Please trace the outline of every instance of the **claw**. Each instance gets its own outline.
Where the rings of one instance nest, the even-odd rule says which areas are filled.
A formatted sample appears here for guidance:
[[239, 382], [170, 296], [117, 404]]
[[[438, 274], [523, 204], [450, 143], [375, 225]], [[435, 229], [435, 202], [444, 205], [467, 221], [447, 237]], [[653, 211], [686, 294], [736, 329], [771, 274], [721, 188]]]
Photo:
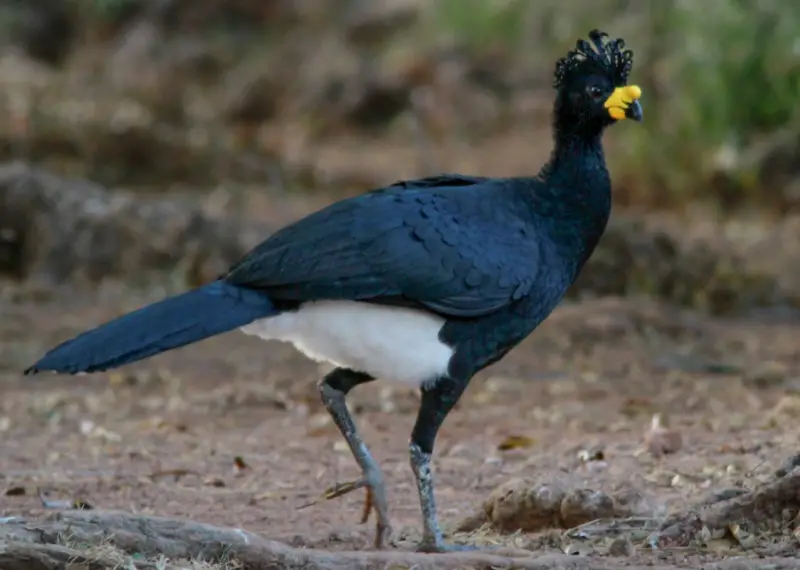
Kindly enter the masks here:
[[324, 490], [322, 494], [310, 502], [299, 506], [296, 510], [301, 510], [315, 505], [324, 500], [330, 500], [341, 496], [363, 487], [367, 487], [367, 492], [370, 492], [365, 479], [354, 481], [339, 483]]
[[365, 501], [362, 510], [360, 523], [365, 524], [369, 519], [374, 503], [372, 490], [365, 479], [360, 479], [355, 481], [340, 483], [326, 489], [323, 495], [324, 499], [329, 500], [340, 497], [361, 488], [365, 488]]
[[[328, 500], [340, 497], [361, 488], [365, 488], [365, 500], [361, 515], [360, 524], [365, 524], [369, 520], [371, 512], [375, 505], [372, 490], [365, 478], [354, 481], [339, 483], [325, 490], [321, 498]], [[316, 503], [318, 500], [311, 504]]]
[[338, 483], [324, 490], [322, 494], [311, 502], [302, 505], [297, 508], [299, 510], [313, 506], [323, 500], [331, 500], [365, 487], [365, 501], [362, 510], [360, 524], [365, 524], [369, 519], [372, 511], [375, 507], [373, 492], [365, 478], [353, 481]]
[[381, 520], [374, 494], [366, 478], [340, 483], [326, 489], [321, 496], [310, 503], [298, 508], [305, 508], [311, 506], [323, 500], [330, 500], [339, 497], [364, 487], [366, 492], [365, 502], [362, 510], [360, 523], [365, 524], [369, 519], [372, 511], [376, 510], [376, 533], [374, 541], [374, 545], [377, 550], [383, 549], [388, 541], [392, 531], [390, 526], [386, 522]]
[[369, 494], [369, 489], [367, 480], [362, 478], [358, 480], [347, 482], [339, 483], [325, 490], [323, 496], [327, 501], [344, 495], [366, 486]]
[[362, 515], [361, 519], [360, 524], [365, 524], [369, 519], [372, 510], [374, 506], [373, 494], [371, 489], [368, 485], [366, 488], [366, 493], [364, 505], [362, 511]]
[[429, 542], [423, 541], [416, 546], [416, 552], [433, 554], [438, 553], [465, 552], [471, 552], [481, 550], [481, 548], [474, 545], [460, 544], [447, 544], [440, 541], [438, 542]]
[[324, 498], [327, 500], [333, 499], [344, 495], [363, 487], [365, 490], [365, 501], [362, 510], [360, 524], [365, 524], [369, 519], [374, 506], [373, 491], [364, 478], [356, 481], [341, 483], [327, 489], [324, 494]]

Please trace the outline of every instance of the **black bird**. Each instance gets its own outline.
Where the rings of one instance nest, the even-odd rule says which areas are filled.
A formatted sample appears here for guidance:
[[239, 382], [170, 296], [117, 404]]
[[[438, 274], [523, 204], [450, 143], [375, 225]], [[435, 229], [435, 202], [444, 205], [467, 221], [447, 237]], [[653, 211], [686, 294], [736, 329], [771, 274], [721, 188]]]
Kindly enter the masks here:
[[640, 88], [626, 83], [632, 67], [632, 51], [624, 49], [624, 41], [595, 30], [555, 65], [554, 151], [536, 177], [494, 178], [448, 174], [401, 182], [332, 204], [282, 229], [249, 252], [219, 280], [124, 315], [57, 346], [25, 372], [52, 371], [70, 374], [108, 370], [236, 328], [263, 338], [290, 342], [309, 357], [336, 366], [319, 383], [321, 398], [362, 469], [363, 478], [329, 494], [333, 497], [358, 487], [368, 490], [364, 521], [374, 509], [376, 516], [375, 548], [383, 548], [391, 531], [383, 475], [359, 434], [345, 403], [346, 394], [354, 387], [381, 378], [420, 387], [421, 403], [410, 439], [410, 462], [416, 479], [423, 518], [422, 551], [444, 551], [455, 547], [444, 544], [435, 509], [431, 460], [437, 432], [475, 374], [498, 360], [527, 336], [551, 313], [578, 275], [605, 229], [611, 210], [611, 186], [600, 139], [606, 127], [625, 118], [641, 121]]

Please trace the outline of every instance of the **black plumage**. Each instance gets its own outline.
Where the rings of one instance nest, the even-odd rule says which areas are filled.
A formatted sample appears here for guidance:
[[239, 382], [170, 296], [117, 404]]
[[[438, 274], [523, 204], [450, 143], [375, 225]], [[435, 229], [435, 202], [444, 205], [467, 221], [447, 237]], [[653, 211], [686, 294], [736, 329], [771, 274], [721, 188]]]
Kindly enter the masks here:
[[[361, 302], [343, 306], [408, 308], [435, 320], [419, 321], [420, 334], [429, 323], [440, 323], [428, 341], [439, 346], [429, 357], [433, 366], [442, 350], [450, 351], [432, 376], [412, 379], [421, 386], [421, 405], [410, 443], [411, 464], [417, 480], [424, 522], [421, 550], [446, 550], [436, 518], [430, 462], [437, 431], [475, 374], [501, 358], [528, 335], [551, 313], [578, 275], [604, 231], [611, 210], [611, 186], [600, 139], [606, 127], [626, 117], [641, 121], [640, 89], [626, 84], [632, 65], [632, 54], [620, 39], [607, 41], [604, 33], [594, 31], [555, 66], [554, 147], [551, 158], [536, 177], [494, 178], [449, 174], [402, 182], [330, 205], [275, 233], [240, 260], [219, 281], [149, 306], [94, 329], [51, 350], [26, 373], [48, 370], [71, 373], [109, 369], [252, 323], [298, 315], [319, 301]], [[344, 401], [353, 386], [372, 381], [387, 367], [376, 359], [405, 355], [403, 346], [383, 346], [373, 361], [343, 340], [351, 333], [347, 319], [339, 329], [326, 328], [316, 346], [334, 345], [336, 357], [327, 356], [337, 367], [320, 382], [321, 396], [365, 476], [347, 488], [367, 488], [368, 508], [376, 510], [378, 548], [384, 545], [390, 529], [383, 477], [355, 428]], [[322, 321], [306, 320], [302, 326], [286, 319], [294, 334], [316, 335], [308, 323], [323, 325]], [[398, 313], [387, 312], [381, 327], [390, 338]], [[352, 327], [367, 323], [353, 313]]]

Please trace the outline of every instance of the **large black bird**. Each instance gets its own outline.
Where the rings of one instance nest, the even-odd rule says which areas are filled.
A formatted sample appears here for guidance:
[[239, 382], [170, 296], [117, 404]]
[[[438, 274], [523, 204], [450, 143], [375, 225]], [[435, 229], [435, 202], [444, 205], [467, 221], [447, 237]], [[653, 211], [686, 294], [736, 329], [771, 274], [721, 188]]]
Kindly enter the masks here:
[[632, 51], [624, 49], [624, 41], [595, 30], [555, 65], [554, 151], [536, 177], [494, 178], [447, 174], [401, 182], [332, 204], [282, 229], [249, 252], [219, 280], [124, 315], [57, 346], [26, 371], [29, 375], [43, 370], [69, 374], [107, 370], [238, 328], [251, 335], [291, 342], [307, 356], [336, 366], [319, 384], [321, 397], [363, 472], [363, 478], [330, 495], [358, 488], [368, 490], [364, 521], [373, 509], [376, 516], [376, 548], [383, 548], [391, 531], [383, 475], [359, 434], [346, 405], [346, 394], [355, 386], [378, 379], [396, 380], [421, 389], [421, 403], [410, 440], [410, 462], [416, 479], [423, 518], [422, 551], [444, 551], [455, 547], [444, 544], [435, 509], [431, 461], [437, 431], [475, 374], [501, 358], [528, 335], [551, 313], [578, 275], [605, 229], [611, 210], [611, 187], [601, 142], [605, 128], [625, 118], [641, 121], [640, 88], [626, 83], [632, 67]]

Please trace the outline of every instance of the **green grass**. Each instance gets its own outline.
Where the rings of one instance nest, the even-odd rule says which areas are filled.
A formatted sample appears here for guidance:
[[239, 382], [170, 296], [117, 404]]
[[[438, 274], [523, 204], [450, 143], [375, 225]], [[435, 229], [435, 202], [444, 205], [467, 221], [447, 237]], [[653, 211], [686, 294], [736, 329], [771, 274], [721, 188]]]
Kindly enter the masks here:
[[[759, 162], [746, 159], [754, 146], [788, 129], [796, 128], [800, 95], [800, 12], [778, 1], [711, 0], [703, 3], [680, 2], [666, 3], [651, 18], [648, 39], [655, 56], [641, 72], [646, 73], [650, 94], [647, 98], [648, 120], [643, 130], [628, 129], [626, 147], [630, 150], [618, 164], [633, 175], [647, 191], [660, 193], [666, 202], [707, 197], [722, 202], [740, 203], [764, 200], [764, 191], [778, 193], [772, 188], [762, 188]], [[727, 182], [720, 185], [720, 175]]]

